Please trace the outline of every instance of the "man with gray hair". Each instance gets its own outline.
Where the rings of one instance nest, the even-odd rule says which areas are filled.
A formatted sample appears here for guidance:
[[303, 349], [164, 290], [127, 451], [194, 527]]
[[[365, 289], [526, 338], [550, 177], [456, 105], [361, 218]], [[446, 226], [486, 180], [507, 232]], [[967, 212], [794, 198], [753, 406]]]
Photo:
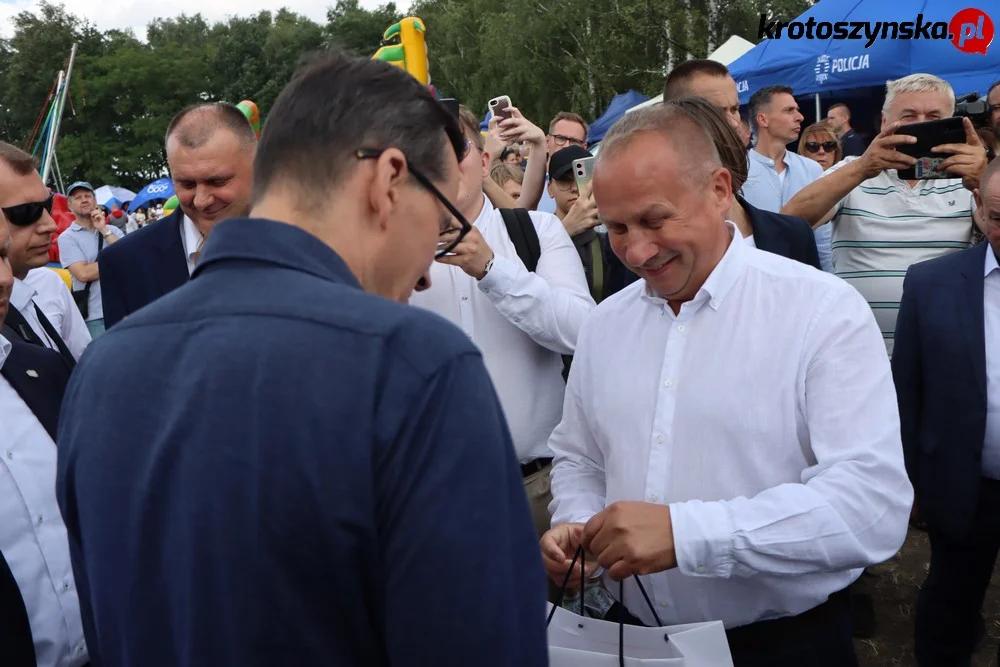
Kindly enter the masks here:
[[178, 113], [167, 128], [165, 139], [167, 161], [180, 206], [173, 214], [128, 236], [119, 247], [111, 247], [99, 257], [104, 303], [104, 325], [109, 328], [128, 315], [187, 282], [199, 259], [202, 246], [214, 226], [222, 220], [246, 215], [249, 211], [252, 186], [252, 166], [258, 140], [248, 120], [237, 107], [226, 102], [192, 105]]
[[866, 296], [882, 332], [888, 354], [892, 354], [896, 319], [905, 273], [912, 264], [969, 247], [974, 232], [970, 195], [986, 166], [986, 152], [968, 118], [963, 119], [967, 143], [939, 145], [935, 150], [947, 158], [937, 167], [956, 176], [952, 179], [901, 180], [896, 170], [912, 167], [917, 161], [894, 148], [917, 140], [912, 136], [895, 133], [903, 125], [951, 117], [955, 107], [954, 91], [946, 81], [928, 74], [914, 74], [888, 83], [880, 133], [861, 157], [848, 157], [831, 167], [822, 178], [801, 190], [780, 211], [785, 214], [803, 217], [816, 228], [830, 220], [833, 226], [832, 242], [834, 271]]
[[[732, 180], [711, 140], [706, 119], [673, 102], [627, 114], [606, 137], [594, 169], [593, 191], [614, 252], [643, 278], [598, 305], [581, 330], [561, 421], [548, 442], [556, 458], [552, 474], [553, 526], [540, 543], [550, 578], [562, 580], [579, 545], [594, 555], [585, 562], [604, 567], [612, 580], [648, 574], [645, 587], [661, 621], [668, 624], [723, 620], [736, 667], [857, 666], [852, 642], [848, 588], [864, 567], [890, 558], [903, 543], [913, 493], [903, 465], [897, 409], [889, 363], [869, 307], [856, 290], [831, 275], [740, 242], [736, 225], [726, 219], [732, 196]], [[655, 622], [632, 579], [625, 582], [627, 610], [647, 625]]]

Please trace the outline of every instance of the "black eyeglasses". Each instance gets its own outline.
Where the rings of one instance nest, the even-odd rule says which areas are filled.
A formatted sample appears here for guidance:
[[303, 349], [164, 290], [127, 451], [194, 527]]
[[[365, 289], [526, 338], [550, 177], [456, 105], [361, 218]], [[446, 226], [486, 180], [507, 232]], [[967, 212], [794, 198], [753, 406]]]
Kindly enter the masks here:
[[[431, 182], [428, 178], [412, 166], [407, 158], [407, 164], [409, 171], [419, 183], [439, 200], [458, 223], [458, 228], [452, 227], [439, 233], [442, 240], [438, 240], [438, 247], [435, 257], [439, 258], [451, 252], [464, 238], [471, 230], [472, 226], [463, 215]], [[382, 155], [385, 149], [362, 149], [355, 151], [355, 156], [359, 159], [377, 159]], [[470, 144], [467, 140], [467, 151]]]
[[585, 148], [587, 142], [563, 135], [557, 134], [552, 134], [551, 136], [556, 146], [565, 146], [568, 142]]
[[813, 153], [819, 152], [818, 151], [821, 146], [826, 153], [834, 152], [837, 147], [837, 142], [835, 141], [817, 142], [811, 141], [805, 143], [805, 147], [808, 152]]
[[11, 224], [21, 227], [32, 225], [41, 218], [43, 211], [51, 213], [53, 206], [54, 194], [50, 194], [46, 200], [38, 202], [29, 202], [2, 208], [4, 214]]

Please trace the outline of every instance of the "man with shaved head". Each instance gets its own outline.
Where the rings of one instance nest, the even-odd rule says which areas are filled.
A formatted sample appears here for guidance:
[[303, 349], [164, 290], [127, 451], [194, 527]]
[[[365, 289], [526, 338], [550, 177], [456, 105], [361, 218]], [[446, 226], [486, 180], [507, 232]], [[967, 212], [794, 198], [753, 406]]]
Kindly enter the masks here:
[[1000, 161], [994, 159], [986, 169], [972, 195], [982, 216], [986, 241], [963, 251], [912, 265], [906, 273], [896, 326], [892, 367], [898, 395], [906, 466], [916, 493], [916, 511], [927, 526], [931, 550], [930, 569], [918, 596], [915, 618], [915, 658], [918, 666], [968, 665], [983, 627], [981, 608], [1000, 548], [1000, 263]]
[[[594, 168], [593, 191], [615, 255], [643, 278], [597, 306], [580, 333], [562, 419], [548, 443], [554, 452], [552, 528], [542, 539], [543, 558], [551, 578], [561, 582], [579, 545], [592, 554], [585, 564], [603, 567], [609, 579], [625, 581], [626, 620], [641, 624], [723, 621], [736, 667], [855, 666], [848, 588], [864, 567], [889, 559], [903, 543], [913, 494], [904, 466], [892, 376], [879, 331], [864, 299], [841, 279], [742, 242], [736, 225], [728, 219], [733, 181], [711, 141], [707, 116], [673, 101], [626, 115], [606, 136]], [[656, 617], [645, 603], [632, 575], [644, 575]]]
[[104, 323], [108, 328], [135, 311], [185, 283], [197, 264], [203, 244], [214, 226], [221, 220], [244, 216], [249, 212], [252, 187], [252, 166], [257, 144], [256, 136], [247, 119], [237, 107], [226, 103], [208, 103], [186, 108], [176, 115], [166, 130], [165, 144], [168, 165], [180, 205], [173, 214], [132, 234], [100, 254], [99, 265], [103, 291]]

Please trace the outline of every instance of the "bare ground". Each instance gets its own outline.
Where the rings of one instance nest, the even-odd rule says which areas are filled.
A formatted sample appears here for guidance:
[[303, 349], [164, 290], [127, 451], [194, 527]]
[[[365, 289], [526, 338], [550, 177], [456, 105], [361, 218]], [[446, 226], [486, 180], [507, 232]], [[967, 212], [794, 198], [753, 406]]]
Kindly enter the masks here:
[[[875, 638], [868, 640], [855, 640], [861, 667], [913, 667], [913, 618], [917, 592], [926, 575], [929, 562], [929, 544], [925, 533], [911, 528], [904, 546], [892, 560], [868, 570], [875, 576], [868, 583], [873, 594], [878, 627]], [[996, 667], [996, 652], [1000, 637], [1000, 578], [994, 574], [993, 582], [988, 590], [983, 610], [987, 636], [972, 663], [973, 667]]]

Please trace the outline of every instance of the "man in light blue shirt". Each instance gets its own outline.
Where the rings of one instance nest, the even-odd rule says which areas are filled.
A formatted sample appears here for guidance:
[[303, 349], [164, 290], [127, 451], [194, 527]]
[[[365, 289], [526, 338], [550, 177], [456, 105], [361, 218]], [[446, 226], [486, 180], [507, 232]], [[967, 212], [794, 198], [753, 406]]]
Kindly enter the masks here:
[[57, 239], [62, 266], [72, 274], [74, 292], [88, 291], [85, 318], [89, 332], [94, 340], [104, 333], [104, 319], [97, 258], [100, 250], [123, 237], [123, 232], [113, 225], [108, 224], [102, 210], [98, 207], [92, 186], [85, 182], [78, 182], [71, 185], [67, 193], [69, 208], [77, 218]]
[[[756, 130], [757, 143], [749, 152], [748, 179], [743, 188], [743, 196], [752, 205], [768, 211], [776, 212], [800, 190], [822, 176], [822, 168], [814, 161], [786, 150], [786, 145], [798, 139], [803, 119], [790, 87], [777, 85], [762, 88], [751, 97], [749, 104], [750, 125]], [[831, 228], [827, 223], [814, 231], [821, 264], [825, 271], [832, 272]]]

